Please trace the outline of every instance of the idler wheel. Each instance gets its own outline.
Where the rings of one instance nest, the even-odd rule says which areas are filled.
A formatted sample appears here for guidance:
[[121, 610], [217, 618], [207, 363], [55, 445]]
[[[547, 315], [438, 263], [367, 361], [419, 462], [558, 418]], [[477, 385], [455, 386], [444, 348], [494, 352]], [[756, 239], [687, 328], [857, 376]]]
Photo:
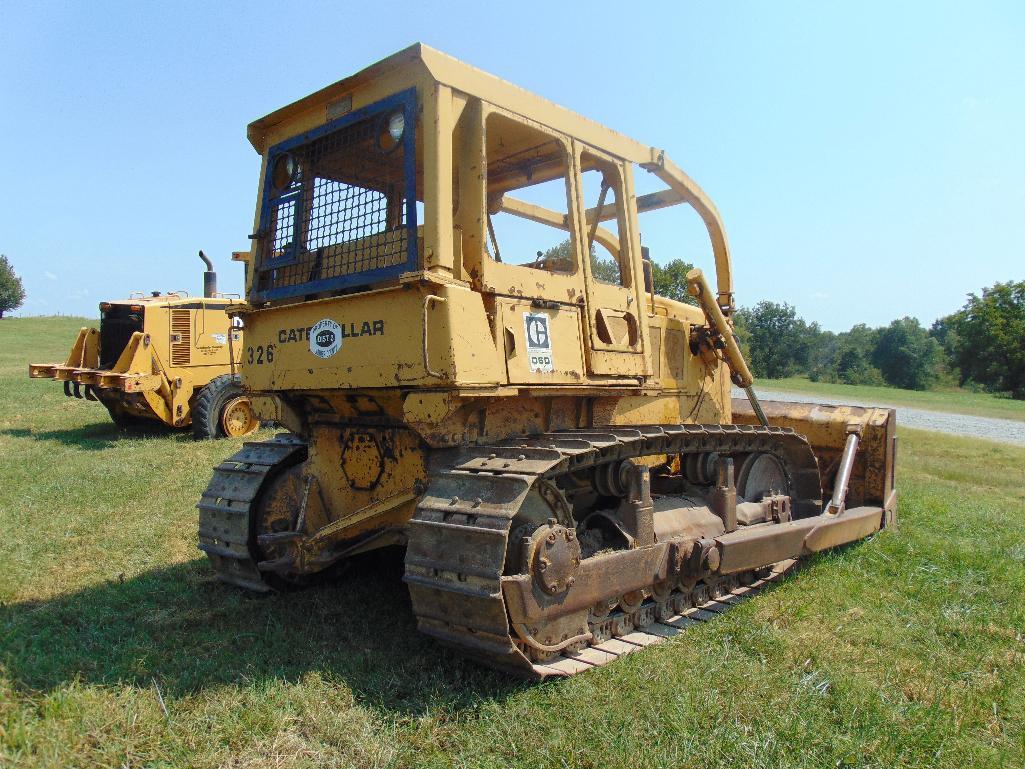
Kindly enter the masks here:
[[295, 516], [302, 505], [303, 483], [302, 468], [296, 465], [275, 473], [267, 483], [256, 501], [256, 514], [255, 531], [256, 535], [281, 533], [291, 531], [295, 524]]
[[575, 575], [581, 562], [581, 549], [575, 530], [557, 523], [552, 519], [549, 523], [537, 529], [531, 537], [530, 558], [530, 570], [536, 585], [546, 594], [555, 595], [568, 590], [575, 582]]
[[767, 495], [778, 494], [791, 495], [791, 485], [782, 462], [773, 454], [762, 452], [752, 454], [744, 461], [737, 474], [736, 487], [738, 498], [748, 501], [760, 501]]

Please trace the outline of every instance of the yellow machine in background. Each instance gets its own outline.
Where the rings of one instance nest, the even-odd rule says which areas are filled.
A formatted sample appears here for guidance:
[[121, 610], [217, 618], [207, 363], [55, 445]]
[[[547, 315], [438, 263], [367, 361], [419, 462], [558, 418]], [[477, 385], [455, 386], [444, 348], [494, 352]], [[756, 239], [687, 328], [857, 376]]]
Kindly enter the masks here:
[[227, 312], [240, 302], [216, 293], [216, 275], [208, 258], [200, 251], [207, 268], [204, 274], [204, 297], [191, 297], [182, 292], [160, 293], [100, 303], [100, 329], [82, 327], [65, 364], [29, 364], [31, 378], [51, 378], [63, 382], [66, 395], [102, 402], [119, 428], [159, 423], [178, 428], [191, 427], [196, 438], [212, 438], [245, 436], [259, 427], [249, 396], [243, 391], [238, 375], [233, 373], [232, 355], [237, 366], [242, 352], [242, 333], [233, 324]]
[[[416, 45], [249, 125], [249, 138], [263, 160], [245, 305], [234, 309], [246, 327], [243, 381], [251, 391], [274, 396], [274, 417], [292, 433], [248, 446], [217, 468], [200, 504], [200, 545], [223, 580], [258, 591], [308, 583], [348, 556], [392, 543], [406, 544], [405, 577], [421, 631], [497, 668], [532, 677], [574, 673], [657, 639], [707, 607], [723, 607], [781, 562], [867, 536], [894, 520], [894, 412], [883, 409], [759, 405], [732, 329], [734, 302], [731, 259], [722, 223], [712, 202], [661, 150], [648, 147], [425, 46]], [[715, 260], [715, 290], [696, 269], [687, 277], [698, 307], [653, 294], [640, 241], [646, 212], [682, 204], [691, 206], [706, 224]], [[653, 174], [662, 188], [639, 196], [636, 175]], [[747, 389], [749, 401], [731, 401], [731, 383]]]

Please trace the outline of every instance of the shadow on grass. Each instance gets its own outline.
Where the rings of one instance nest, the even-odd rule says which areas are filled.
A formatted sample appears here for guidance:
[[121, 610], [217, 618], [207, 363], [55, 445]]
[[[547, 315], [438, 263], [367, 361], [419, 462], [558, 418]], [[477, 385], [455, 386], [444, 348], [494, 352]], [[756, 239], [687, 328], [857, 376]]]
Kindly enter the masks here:
[[124, 439], [157, 437], [161, 438], [187, 437], [191, 439], [191, 433], [175, 431], [159, 423], [135, 426], [122, 430], [108, 420], [78, 427], [58, 430], [38, 430], [23, 428], [0, 429], [0, 435], [16, 438], [25, 438], [45, 442], [54, 442], [80, 449], [93, 451], [107, 449]]
[[402, 551], [389, 549], [355, 559], [346, 574], [330, 584], [295, 593], [255, 596], [217, 582], [204, 559], [146, 573], [125, 581], [107, 583], [45, 601], [0, 605], [0, 662], [16, 685], [42, 691], [73, 681], [150, 687], [157, 680], [166, 695], [180, 695], [228, 684], [249, 685], [273, 679], [297, 682], [310, 673], [345, 682], [363, 704], [387, 710], [417, 715], [438, 707], [468, 708], [483, 698], [504, 697], [527, 686], [465, 660], [417, 633], [402, 575]]

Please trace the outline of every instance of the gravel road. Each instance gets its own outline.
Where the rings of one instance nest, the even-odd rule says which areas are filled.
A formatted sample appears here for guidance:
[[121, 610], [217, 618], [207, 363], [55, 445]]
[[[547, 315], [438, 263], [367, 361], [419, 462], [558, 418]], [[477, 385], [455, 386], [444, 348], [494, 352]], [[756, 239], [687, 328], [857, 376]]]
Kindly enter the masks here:
[[[866, 406], [885, 406], [897, 409], [897, 424], [908, 427], [942, 432], [957, 435], [982, 438], [1005, 443], [1025, 446], [1025, 422], [1012, 420], [931, 411], [878, 402], [872, 403], [860, 400], [772, 390], [761, 388], [756, 385], [756, 393], [760, 399], [810, 403], [835, 404], [841, 400], [845, 405]], [[733, 397], [745, 397], [743, 391], [735, 389]]]

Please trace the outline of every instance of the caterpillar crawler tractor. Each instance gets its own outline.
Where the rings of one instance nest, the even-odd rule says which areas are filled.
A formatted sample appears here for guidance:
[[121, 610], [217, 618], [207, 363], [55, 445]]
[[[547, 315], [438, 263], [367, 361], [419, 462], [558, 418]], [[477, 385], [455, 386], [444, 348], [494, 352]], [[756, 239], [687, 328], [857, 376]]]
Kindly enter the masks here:
[[[572, 674], [671, 634], [694, 619], [707, 618], [799, 557], [863, 538], [895, 521], [894, 412], [885, 409], [759, 403], [732, 329], [734, 302], [731, 260], [721, 219], [706, 195], [660, 150], [645, 146], [430, 48], [418, 44], [250, 124], [248, 136], [263, 160], [246, 303], [236, 309], [247, 334], [242, 379], [252, 391], [274, 396], [274, 417], [291, 433], [249, 445], [218, 467], [200, 502], [200, 546], [222, 580], [259, 592], [308, 585], [348, 556], [391, 544], [405, 544], [405, 580], [420, 631], [494, 668], [530, 677]], [[693, 207], [707, 226], [715, 262], [715, 289], [697, 269], [687, 276], [696, 307], [652, 294], [641, 239], [645, 213], [678, 205]], [[641, 173], [659, 181], [657, 191], [637, 195], [634, 181]], [[748, 399], [731, 400], [731, 384], [747, 389]]]
[[159, 293], [100, 303], [100, 328], [82, 327], [64, 364], [29, 364], [30, 378], [49, 378], [63, 382], [65, 396], [101, 402], [120, 429], [159, 423], [176, 428], [191, 427], [195, 438], [243, 437], [259, 427], [250, 398], [242, 389], [238, 375], [233, 373], [232, 356], [237, 366], [242, 349], [241, 331], [232, 327], [228, 311], [240, 301], [217, 294], [217, 280], [211, 261], [200, 251], [205, 266], [203, 298], [191, 297], [183, 292]]

